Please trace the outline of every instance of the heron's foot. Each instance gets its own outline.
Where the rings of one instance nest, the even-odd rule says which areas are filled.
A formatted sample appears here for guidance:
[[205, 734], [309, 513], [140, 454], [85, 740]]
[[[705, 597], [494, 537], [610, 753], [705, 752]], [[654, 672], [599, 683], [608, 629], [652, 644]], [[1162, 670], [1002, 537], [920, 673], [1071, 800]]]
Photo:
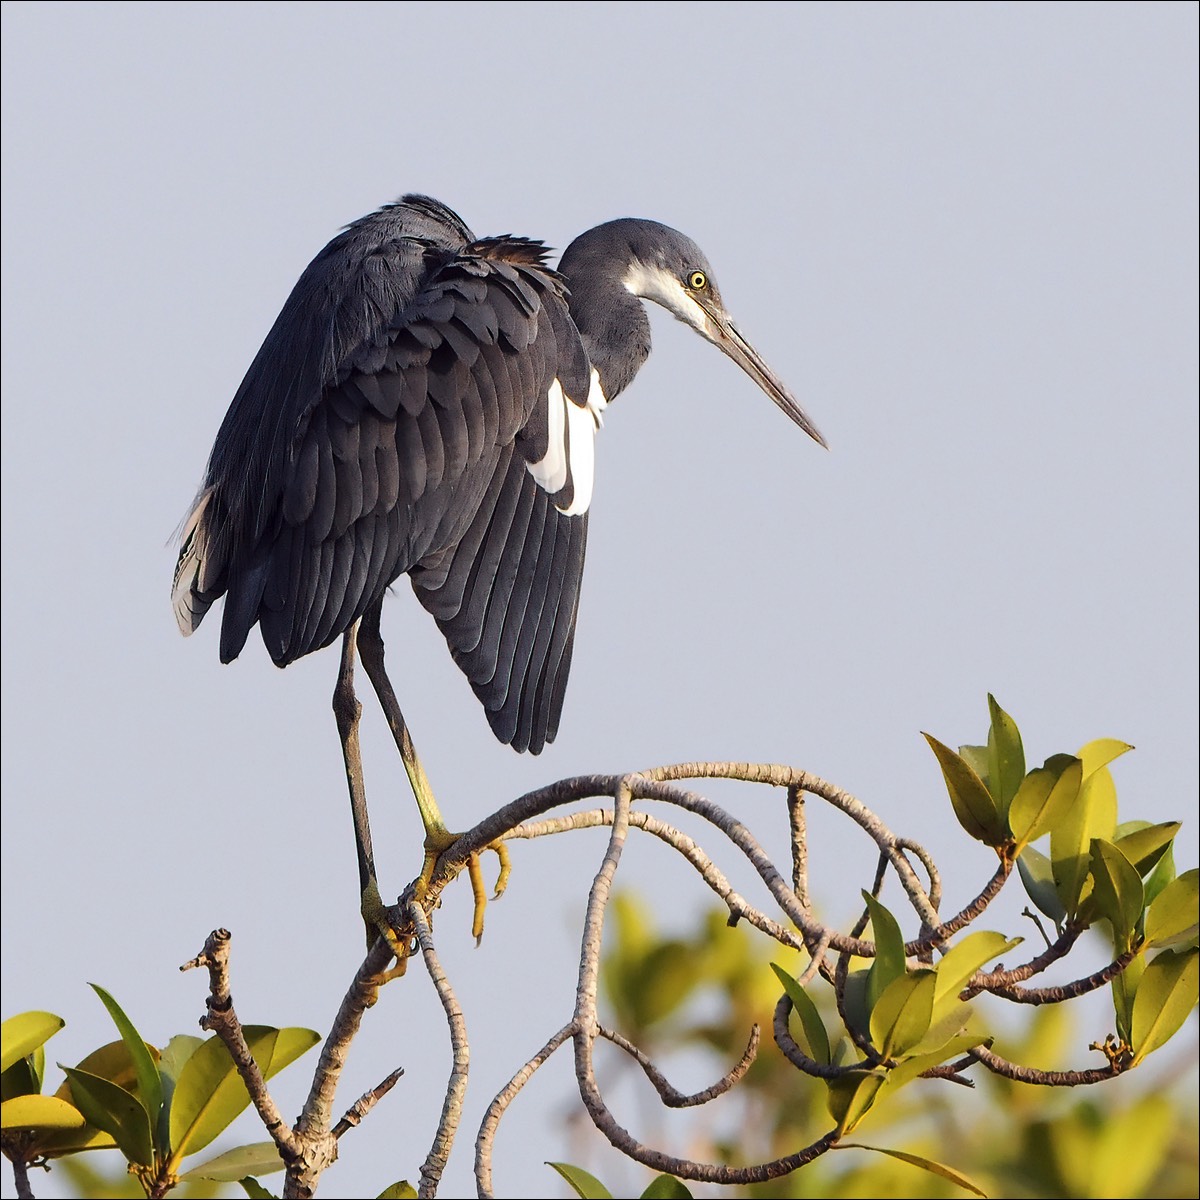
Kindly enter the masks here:
[[[506, 889], [511, 873], [511, 860], [506, 843], [500, 838], [479, 850], [471, 852], [464, 863], [457, 864], [446, 882], [455, 877], [465, 866], [471, 883], [474, 901], [472, 932], [477, 944], [481, 941], [484, 929], [484, 916], [489, 898], [483, 876], [481, 855], [488, 851], [495, 853], [499, 861], [499, 871], [491, 899], [498, 899]], [[431, 884], [443, 857], [459, 840], [460, 835], [442, 829], [428, 831], [425, 841], [425, 856], [422, 871], [415, 888], [418, 897], [424, 899], [429, 893]]]
[[380, 980], [381, 984], [404, 975], [407, 967], [407, 961], [413, 951], [413, 931], [410, 922], [402, 922], [400, 907], [386, 905], [383, 901], [376, 879], [370, 878], [361, 898], [361, 913], [365, 924], [368, 950], [380, 935], [387, 943], [396, 960], [395, 965], [385, 972]]

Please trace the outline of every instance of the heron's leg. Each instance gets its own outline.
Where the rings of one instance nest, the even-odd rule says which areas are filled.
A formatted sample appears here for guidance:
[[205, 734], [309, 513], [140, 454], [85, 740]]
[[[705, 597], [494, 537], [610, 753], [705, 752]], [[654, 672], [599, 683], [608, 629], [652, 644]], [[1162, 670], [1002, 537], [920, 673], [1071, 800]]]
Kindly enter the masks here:
[[[364, 668], [377, 694], [403, 762], [419, 808], [425, 830], [425, 856], [418, 886], [427, 887], [434, 873], [439, 858], [458, 838], [446, 828], [385, 668], [384, 645], [380, 630], [381, 600], [364, 612], [359, 629], [358, 646]], [[468, 865], [475, 903], [473, 933], [477, 939], [482, 935], [484, 911], [487, 899], [477, 854], [471, 856]], [[511, 871], [507, 847], [501, 841], [491, 846], [500, 860], [500, 872], [494, 895], [498, 897], [503, 891]]]
[[333, 697], [333, 707], [342, 747], [354, 826], [360, 885], [360, 906], [366, 929], [368, 949], [381, 932], [403, 963], [405, 952], [389, 922], [377, 882], [360, 752], [359, 724], [362, 707], [354, 691], [353, 679], [358, 627], [357, 621], [344, 635], [340, 667]]

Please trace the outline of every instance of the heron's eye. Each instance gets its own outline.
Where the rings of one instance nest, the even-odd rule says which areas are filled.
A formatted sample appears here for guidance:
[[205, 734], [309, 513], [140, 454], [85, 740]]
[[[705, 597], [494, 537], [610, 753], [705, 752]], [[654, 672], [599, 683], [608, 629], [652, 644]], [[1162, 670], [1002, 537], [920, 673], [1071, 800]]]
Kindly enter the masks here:
[[690, 273], [687, 280], [689, 288], [695, 291], [701, 291], [705, 290], [708, 284], [707, 277], [703, 271], [696, 270]]

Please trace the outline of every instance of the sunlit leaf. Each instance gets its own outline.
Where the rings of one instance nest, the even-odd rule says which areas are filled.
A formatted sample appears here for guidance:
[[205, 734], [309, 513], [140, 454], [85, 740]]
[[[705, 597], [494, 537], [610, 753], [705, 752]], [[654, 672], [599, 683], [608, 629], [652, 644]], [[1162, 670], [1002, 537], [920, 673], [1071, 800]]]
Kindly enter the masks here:
[[1116, 792], [1111, 773], [1103, 765], [1088, 775], [1085, 764], [1084, 780], [1079, 790], [1078, 797], [1066, 816], [1051, 829], [1050, 839], [1052, 868], [1059, 896], [1069, 917], [1075, 915], [1085, 894], [1091, 863], [1091, 841], [1096, 838], [1111, 840], [1116, 824]]
[[939, 762], [956, 817], [964, 830], [974, 839], [992, 846], [999, 846], [1007, 840], [1007, 825], [989, 791], [978, 775], [963, 758], [931, 735], [924, 733], [925, 737]]
[[1085, 778], [1127, 752], [1135, 749], [1132, 745], [1116, 739], [1102, 738], [1089, 742], [1078, 751], [1077, 757], [1082, 760]]
[[566, 1163], [548, 1162], [547, 1164], [557, 1171], [582, 1200], [612, 1200], [611, 1194], [599, 1180], [581, 1168]]
[[1016, 948], [1022, 939], [1010, 939], [995, 931], [979, 931], [965, 936], [952, 946], [936, 965], [936, 984], [934, 996], [934, 1009], [932, 1019], [936, 1021], [947, 1012], [972, 976], [986, 964]]
[[986, 1200], [987, 1194], [965, 1175], [941, 1163], [902, 1151], [851, 1143], [841, 1143], [838, 1149], [862, 1149], [886, 1155], [944, 1178], [962, 1188]]
[[978, 776], [985, 786], [991, 791], [991, 782], [988, 776], [989, 765], [988, 746], [962, 745], [957, 748], [960, 756]]
[[800, 1020], [805, 1033], [809, 1055], [817, 1062], [827, 1066], [831, 1062], [830, 1046], [827, 1032], [814, 1002], [796, 980], [775, 963], [770, 963], [771, 967], [785, 990]]
[[1051, 860], [1034, 847], [1026, 846], [1020, 853], [1016, 863], [1027, 894], [1040, 911], [1058, 926], [1066, 919], [1066, 910], [1056, 888]]
[[36, 1094], [40, 1093], [40, 1080], [34, 1066], [34, 1055], [32, 1054], [17, 1061], [0, 1075], [0, 1101], [7, 1101], [20, 1096]]
[[275, 1200], [274, 1194], [262, 1186], [255, 1178], [248, 1176], [237, 1181], [251, 1200]]
[[420, 1193], [406, 1180], [401, 1180], [391, 1185], [379, 1194], [378, 1200], [416, 1200]]
[[904, 1086], [917, 1078], [925, 1071], [943, 1064], [964, 1054], [972, 1047], [989, 1041], [972, 1034], [961, 1034], [949, 1040], [935, 1050], [905, 1058], [889, 1071], [887, 1083], [889, 1088], [895, 1089]]
[[990, 724], [987, 747], [988, 763], [987, 781], [989, 789], [1003, 816], [1008, 813], [1012, 801], [1025, 775], [1025, 758], [1021, 736], [1014, 719], [1000, 707], [993, 696], [988, 694]]
[[1009, 825], [1019, 845], [1023, 847], [1052, 831], [1066, 819], [1079, 797], [1083, 774], [1082, 761], [1067, 755], [1054, 755], [1047, 759], [1041, 768], [1034, 769], [1022, 780], [1012, 801], [1009, 813]]
[[1138, 986], [1145, 971], [1148, 961], [1145, 955], [1139, 954], [1128, 963], [1125, 969], [1112, 980], [1111, 988], [1117, 1031], [1120, 1038], [1128, 1044], [1132, 1044], [1132, 1009]]
[[1092, 844], [1092, 875], [1096, 905], [1100, 915], [1109, 920], [1113, 930], [1114, 948], [1117, 953], [1123, 953], [1130, 947], [1132, 935], [1143, 908], [1144, 889], [1136, 868], [1112, 843], [1096, 838]]
[[237, 1182], [248, 1175], [253, 1176], [267, 1174], [284, 1169], [285, 1165], [274, 1142], [268, 1141], [239, 1147], [225, 1152], [187, 1171], [179, 1177], [184, 1180], [201, 1179], [219, 1182]]
[[98, 984], [89, 984], [104, 1004], [130, 1054], [130, 1058], [134, 1066], [138, 1083], [138, 1098], [149, 1116], [152, 1130], [156, 1125], [163, 1098], [163, 1093], [157, 1065], [148, 1048], [146, 1043], [113, 996]]
[[25, 1094], [0, 1103], [0, 1128], [8, 1129], [55, 1130], [79, 1129], [85, 1125], [85, 1118], [74, 1106], [57, 1097], [37, 1094]]
[[899, 1056], [918, 1044], [930, 1028], [936, 984], [936, 972], [924, 968], [891, 981], [872, 1009], [870, 1025], [872, 1042], [880, 1051], [885, 1059]]
[[1134, 865], [1141, 876], [1145, 877], [1157, 864], [1170, 848], [1174, 838], [1182, 824], [1177, 821], [1157, 824], [1146, 822], [1124, 822], [1114, 833], [1113, 843]]
[[839, 1135], [847, 1133], [858, 1125], [872, 1106], [879, 1091], [884, 1085], [886, 1077], [883, 1073], [872, 1071], [855, 1071], [827, 1082], [827, 1106], [836, 1123]]
[[1177, 876], [1172, 843], [1163, 856], [1157, 863], [1145, 882], [1145, 902], [1147, 906], [1151, 905], [1154, 901]]
[[18, 1061], [30, 1055], [65, 1025], [65, 1021], [54, 1014], [41, 1011], [27, 1011], [6, 1020], [0, 1026], [0, 1072], [6, 1071]]
[[1200, 953], [1195, 948], [1180, 952], [1164, 951], [1150, 962], [1138, 986], [1134, 1001], [1131, 1025], [1134, 1065], [1165, 1044], [1177, 1032], [1196, 1005], [1200, 980]]
[[[224, 1044], [214, 1035], [195, 1050], [184, 1066], [176, 1083], [170, 1115], [170, 1141], [173, 1159], [178, 1160], [201, 1149], [222, 1132], [250, 1103], [249, 1095]], [[264, 1077], [268, 1079], [313, 1045], [319, 1038], [315, 1032], [302, 1029], [277, 1029], [261, 1026], [245, 1026], [243, 1031], [250, 1050]]]
[[111, 1081], [75, 1068], [63, 1067], [70, 1084], [73, 1102], [89, 1124], [109, 1134], [132, 1165], [151, 1166], [154, 1157], [150, 1122], [144, 1107], [135, 1096]]
[[692, 1194], [683, 1182], [673, 1176], [665, 1174], [660, 1174], [653, 1179], [641, 1195], [641, 1200], [691, 1200]]
[[1187, 941], [1196, 936], [1198, 925], [1198, 906], [1200, 902], [1199, 875], [1197, 869], [1192, 869], [1167, 884], [1150, 905], [1145, 920], [1145, 943], [1147, 947], [1163, 947]]
[[872, 1012], [880, 996], [893, 981], [904, 974], [906, 969], [903, 935], [895, 918], [885, 906], [868, 892], [863, 890], [862, 894], [869, 910], [876, 953], [869, 969], [867, 985], [867, 1005]]

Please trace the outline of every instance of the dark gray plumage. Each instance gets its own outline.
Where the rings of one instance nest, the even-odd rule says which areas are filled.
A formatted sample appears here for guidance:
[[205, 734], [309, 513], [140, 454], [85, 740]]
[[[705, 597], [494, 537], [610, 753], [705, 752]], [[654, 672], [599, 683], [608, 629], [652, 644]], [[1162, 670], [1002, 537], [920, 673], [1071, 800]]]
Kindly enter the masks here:
[[509, 236], [477, 240], [456, 214], [428, 197], [408, 196], [346, 227], [304, 271], [240, 386], [216, 438], [201, 494], [186, 527], [175, 582], [175, 609], [184, 633], [192, 632], [216, 598], [226, 596], [220, 643], [221, 661], [236, 659], [255, 623], [274, 662], [281, 667], [340, 638], [407, 572], [419, 601], [434, 616], [500, 740], [536, 753], [556, 735], [570, 663], [586, 541], [593, 438], [603, 408], [630, 382], [650, 351], [649, 327], [641, 297], [662, 303], [729, 354], [814, 438], [819, 433], [727, 319], [705, 258], [690, 239], [653, 221], [620, 220], [589, 230], [567, 248], [557, 274], [545, 265], [542, 243]]

